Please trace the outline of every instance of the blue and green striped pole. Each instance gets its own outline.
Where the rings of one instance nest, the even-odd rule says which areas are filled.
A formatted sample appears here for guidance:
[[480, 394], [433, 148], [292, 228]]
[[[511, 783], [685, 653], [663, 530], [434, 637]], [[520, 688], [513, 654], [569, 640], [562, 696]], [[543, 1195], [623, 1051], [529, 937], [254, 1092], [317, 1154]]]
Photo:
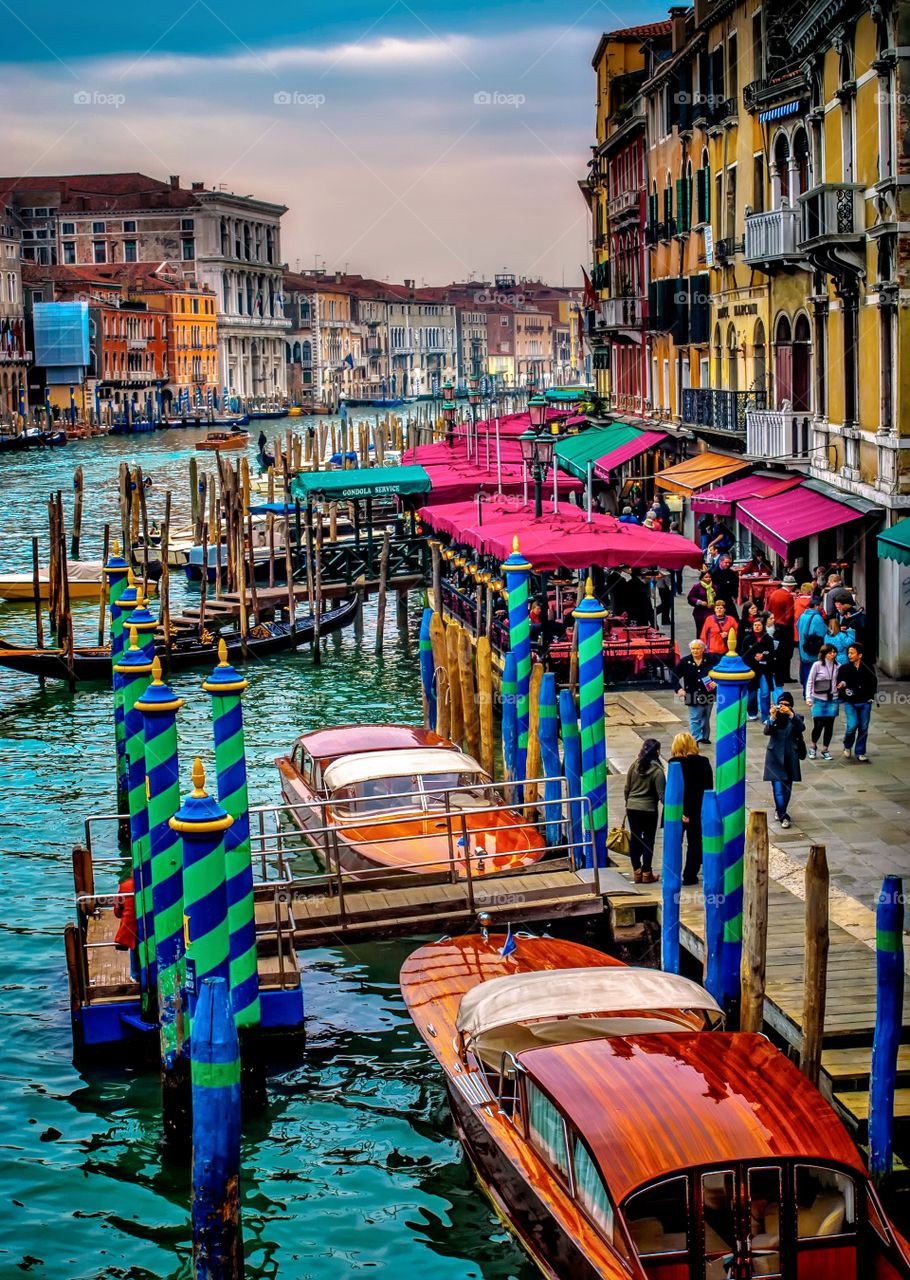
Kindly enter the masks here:
[[722, 913], [724, 932], [721, 953], [721, 984], [724, 997], [722, 1004], [735, 1005], [739, 1001], [742, 945], [743, 883], [744, 872], [747, 687], [755, 675], [735, 651], [735, 631], [730, 630], [730, 650], [709, 673], [717, 685], [716, 742], [716, 796], [723, 826], [724, 846], [723, 864], [724, 874]]
[[513, 783], [516, 776], [517, 731], [516, 706], [516, 655], [511, 651], [505, 654], [501, 688], [501, 725], [503, 761], [506, 780]]
[[425, 723], [428, 728], [435, 729], [436, 723], [436, 699], [435, 674], [430, 627], [433, 611], [430, 607], [424, 607], [419, 634], [419, 659], [421, 680], [425, 711]]
[[702, 805], [703, 866], [703, 889], [705, 920], [705, 951], [704, 986], [719, 1004], [723, 1005], [723, 992], [721, 970], [721, 958], [724, 926], [723, 921], [724, 877], [723, 857], [724, 851], [723, 826], [715, 790], [707, 790], [704, 795]]
[[559, 780], [561, 773], [559, 753], [559, 741], [556, 681], [553, 672], [545, 672], [541, 680], [538, 713], [538, 731], [543, 775], [548, 779], [544, 786], [544, 807], [546, 841], [549, 847], [557, 848], [563, 844], [563, 829], [561, 819], [562, 786]]
[[221, 977], [230, 984], [229, 951], [230, 947], [225, 869], [224, 833], [234, 821], [205, 790], [205, 772], [200, 758], [196, 757], [192, 771], [193, 790], [168, 825], [182, 836], [183, 893], [184, 897], [184, 941], [186, 952], [186, 979], [191, 1037], [190, 1048], [193, 1055], [192, 1024], [203, 980], [208, 977]]
[[664, 971], [676, 974], [680, 973], [680, 899], [682, 883], [683, 813], [684, 781], [681, 763], [676, 759], [671, 759], [668, 764], [665, 790], [663, 847], [661, 868], [662, 898], [661, 930], [662, 934], [662, 967]]
[[592, 582], [588, 578], [585, 589], [585, 596], [573, 612], [578, 634], [580, 720], [581, 728], [582, 790], [589, 803], [584, 815], [585, 826], [589, 828], [589, 841], [586, 847], [586, 865], [606, 866], [608, 862], [606, 844], [608, 818], [604, 694], [603, 619], [608, 615], [594, 596]]
[[[502, 564], [505, 576], [509, 616], [509, 648], [515, 656], [516, 706], [516, 730], [515, 779], [520, 785], [526, 778], [527, 755], [529, 734], [531, 655], [529, 601], [529, 582], [532, 565], [520, 554], [518, 536], [513, 538], [513, 552]], [[519, 784], [516, 795], [517, 802], [521, 802], [524, 792]]]
[[[118, 757], [118, 807], [121, 812], [128, 812], [128, 769], [125, 750], [125, 735], [122, 680], [117, 671], [117, 664], [128, 646], [128, 631], [126, 620], [136, 608], [141, 596], [141, 586], [136, 583], [132, 569], [127, 567], [127, 585], [121, 587], [116, 609], [111, 608], [113, 689], [115, 709], [115, 737], [119, 726], [121, 736], [119, 745], [121, 753]], [[120, 633], [115, 656], [113, 639], [115, 625]]]
[[870, 1171], [877, 1181], [891, 1173], [893, 1165], [893, 1136], [894, 1102], [899, 1048], [902, 1033], [905, 974], [903, 937], [904, 915], [902, 878], [890, 874], [884, 878], [876, 909], [876, 963], [877, 985], [876, 1018], [872, 1052], [869, 1109]]
[[114, 718], [118, 799], [118, 810], [126, 809], [127, 776], [124, 745], [123, 711], [115, 668], [122, 655], [124, 647], [123, 612], [120, 602], [129, 582], [130, 570], [126, 560], [121, 556], [119, 542], [115, 540], [113, 547], [103, 571], [107, 580], [108, 597], [111, 621], [110, 628], [113, 690], [114, 694]]
[[244, 1269], [240, 1201], [241, 1103], [241, 1068], [238, 1035], [231, 1007], [227, 980], [223, 975], [202, 979], [193, 1020], [192, 1051], [192, 1131], [193, 1135], [192, 1190], [193, 1268], [195, 1280], [242, 1280]]
[[180, 804], [180, 786], [176, 719], [183, 702], [162, 680], [160, 658], [152, 661], [152, 681], [134, 706], [142, 714], [149, 827], [151, 900], [153, 906], [162, 1092], [162, 1113], [166, 1140], [173, 1142], [184, 1139], [189, 1118], [189, 1063], [187, 1039], [181, 838], [169, 825]]
[[202, 687], [211, 695], [218, 797], [220, 803], [234, 822], [224, 833], [225, 868], [230, 945], [230, 981], [232, 1008], [240, 1034], [260, 1024], [260, 1006], [247, 774], [241, 696], [249, 684], [228, 662], [226, 642], [221, 639], [218, 646], [219, 663]]
[[581, 746], [575, 701], [571, 689], [562, 689], [559, 695], [559, 707], [563, 749], [563, 770], [570, 799], [569, 808], [569, 817], [571, 828], [572, 856], [577, 866], [584, 862], [584, 835], [582, 819], [582, 807], [579, 798], [581, 794]]
[[146, 894], [145, 877], [149, 875], [149, 818], [146, 795], [146, 772], [143, 735], [143, 716], [136, 706], [141, 691], [147, 686], [152, 670], [151, 660], [139, 646], [136, 629], [129, 629], [130, 645], [123, 654], [115, 670], [119, 676], [124, 715], [125, 753], [127, 765], [127, 795], [130, 829], [131, 855], [137, 923], [137, 957], [139, 964], [142, 1014], [149, 1019], [154, 1016], [154, 986], [156, 980], [154, 958], [154, 930], [150, 904], [152, 896]]

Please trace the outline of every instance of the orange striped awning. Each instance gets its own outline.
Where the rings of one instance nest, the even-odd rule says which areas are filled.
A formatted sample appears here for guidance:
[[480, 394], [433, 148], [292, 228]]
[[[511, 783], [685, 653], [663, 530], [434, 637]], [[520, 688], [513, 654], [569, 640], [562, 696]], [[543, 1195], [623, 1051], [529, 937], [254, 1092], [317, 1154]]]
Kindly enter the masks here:
[[683, 461], [657, 474], [654, 480], [658, 488], [687, 497], [732, 475], [747, 470], [751, 465], [750, 461], [707, 450]]

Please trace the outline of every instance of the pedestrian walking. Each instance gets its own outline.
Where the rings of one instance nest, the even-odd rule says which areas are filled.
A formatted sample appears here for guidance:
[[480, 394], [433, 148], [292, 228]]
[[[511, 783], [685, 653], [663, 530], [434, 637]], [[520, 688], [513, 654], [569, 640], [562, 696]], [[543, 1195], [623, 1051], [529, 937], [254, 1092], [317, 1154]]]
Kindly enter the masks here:
[[719, 556], [717, 566], [712, 572], [712, 578], [716, 597], [724, 601], [728, 615], [735, 620], [738, 618], [737, 606], [740, 586], [739, 575], [733, 567], [733, 558], [727, 551]]
[[749, 630], [743, 632], [739, 655], [755, 674], [755, 679], [749, 683], [750, 692], [754, 687], [757, 704], [754, 710], [747, 706], [748, 719], [755, 720], [760, 715], [763, 722], [768, 720], [772, 703], [778, 691], [776, 672], [777, 637], [769, 634], [763, 619], [756, 619]]
[[727, 652], [729, 647], [729, 638], [731, 631], [735, 640], [737, 632], [737, 626], [734, 620], [727, 616], [724, 600], [717, 599], [714, 605], [713, 614], [708, 617], [703, 627], [700, 637], [704, 642], [709, 653], [721, 656]]
[[690, 733], [696, 741], [706, 744], [710, 742], [710, 719], [716, 696], [716, 685], [709, 675], [715, 661], [708, 656], [703, 640], [695, 639], [689, 644], [690, 654], [681, 660], [674, 672], [677, 682], [677, 697], [687, 705]]
[[789, 691], [784, 691], [770, 710], [770, 717], [764, 728], [764, 733], [769, 739], [766, 749], [763, 780], [771, 783], [777, 818], [782, 828], [788, 828], [793, 824], [788, 811], [794, 783], [801, 780], [800, 762], [806, 755], [804, 736], [805, 722], [802, 716], [795, 712], [793, 696]]
[[137, 950], [138, 939], [137, 920], [133, 877], [129, 876], [118, 885], [118, 895], [115, 899], [113, 907], [113, 915], [120, 921], [114, 939], [115, 949], [129, 952], [130, 974], [133, 981], [139, 981], [140, 971]]
[[804, 691], [811, 667], [818, 657], [823, 645], [828, 642], [828, 627], [822, 614], [820, 598], [813, 594], [798, 620], [797, 627], [798, 648], [800, 664], [800, 684]]
[[639, 755], [628, 769], [624, 790], [626, 809], [626, 818], [630, 834], [630, 857], [633, 869], [633, 878], [636, 883], [654, 883], [657, 879], [652, 870], [653, 854], [660, 807], [664, 800], [665, 776], [660, 759], [660, 744], [655, 738], [644, 739]]
[[696, 637], [700, 638], [706, 621], [713, 613], [716, 597], [712, 576], [706, 568], [701, 574], [698, 582], [693, 585], [688, 594], [687, 600], [692, 610]]
[[858, 762], [868, 762], [867, 743], [872, 708], [877, 692], [877, 677], [872, 667], [863, 660], [863, 645], [856, 640], [848, 648], [848, 661], [840, 666], [837, 673], [837, 689], [844, 705], [846, 721], [843, 748], [844, 758], [850, 758], [853, 753]]
[[795, 577], [791, 574], [787, 574], [779, 587], [768, 594], [767, 603], [774, 619], [776, 654], [776, 664], [775, 675], [778, 686], [782, 687], [791, 680], [790, 669], [794, 646], [794, 601], [797, 584]]
[[835, 615], [827, 620], [827, 633], [826, 642], [832, 644], [835, 648], [839, 664], [843, 664], [848, 661], [848, 649], [856, 640], [856, 634], [849, 628], [842, 625], [839, 615]]
[[839, 708], [839, 701], [837, 689], [838, 675], [838, 665], [834, 646], [826, 643], [821, 646], [817, 659], [810, 668], [805, 687], [806, 704], [811, 710], [812, 720], [811, 743], [808, 749], [808, 759], [818, 758], [818, 745], [821, 740], [821, 760], [826, 761], [832, 760], [829, 749]]
[[702, 864], [702, 803], [705, 792], [714, 786], [714, 775], [710, 761], [699, 752], [699, 746], [692, 734], [683, 732], [674, 737], [671, 748], [671, 759], [678, 761], [682, 770], [684, 790], [683, 801], [683, 828], [686, 839], [686, 856], [682, 874], [682, 882], [686, 885], [696, 885]]

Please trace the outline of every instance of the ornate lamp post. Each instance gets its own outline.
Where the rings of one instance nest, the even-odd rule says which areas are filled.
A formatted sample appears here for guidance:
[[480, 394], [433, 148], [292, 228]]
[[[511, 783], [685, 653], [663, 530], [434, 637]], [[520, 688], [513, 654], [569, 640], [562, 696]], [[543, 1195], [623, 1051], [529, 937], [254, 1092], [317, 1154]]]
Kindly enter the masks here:
[[468, 385], [469, 389], [468, 396], [471, 418], [471, 433], [469, 442], [468, 457], [472, 457], [476, 450], [477, 438], [477, 411], [481, 398], [477, 376], [471, 376]]
[[450, 378], [443, 385], [443, 416], [446, 428], [446, 443], [451, 447], [454, 442], [454, 428], [456, 411], [455, 396], [455, 388]]
[[535, 518], [540, 518], [542, 514], [542, 491], [552, 462], [557, 435], [546, 430], [547, 401], [542, 397], [533, 397], [529, 404], [529, 411], [531, 419], [531, 428], [519, 437], [522, 460], [534, 483], [535, 501]]

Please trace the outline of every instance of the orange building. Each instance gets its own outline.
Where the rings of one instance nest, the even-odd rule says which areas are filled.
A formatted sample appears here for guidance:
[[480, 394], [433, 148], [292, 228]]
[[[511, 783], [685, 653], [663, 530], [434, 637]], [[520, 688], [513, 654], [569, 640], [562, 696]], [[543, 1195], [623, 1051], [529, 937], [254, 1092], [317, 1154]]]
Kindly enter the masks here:
[[210, 389], [217, 394], [219, 386], [217, 317], [215, 295], [210, 289], [189, 284], [175, 266], [166, 262], [157, 266], [153, 264], [130, 264], [129, 297], [144, 302], [151, 312], [162, 312], [167, 315], [168, 355], [167, 361], [169, 386], [175, 399], [185, 389], [194, 403], [198, 396], [204, 403]]

